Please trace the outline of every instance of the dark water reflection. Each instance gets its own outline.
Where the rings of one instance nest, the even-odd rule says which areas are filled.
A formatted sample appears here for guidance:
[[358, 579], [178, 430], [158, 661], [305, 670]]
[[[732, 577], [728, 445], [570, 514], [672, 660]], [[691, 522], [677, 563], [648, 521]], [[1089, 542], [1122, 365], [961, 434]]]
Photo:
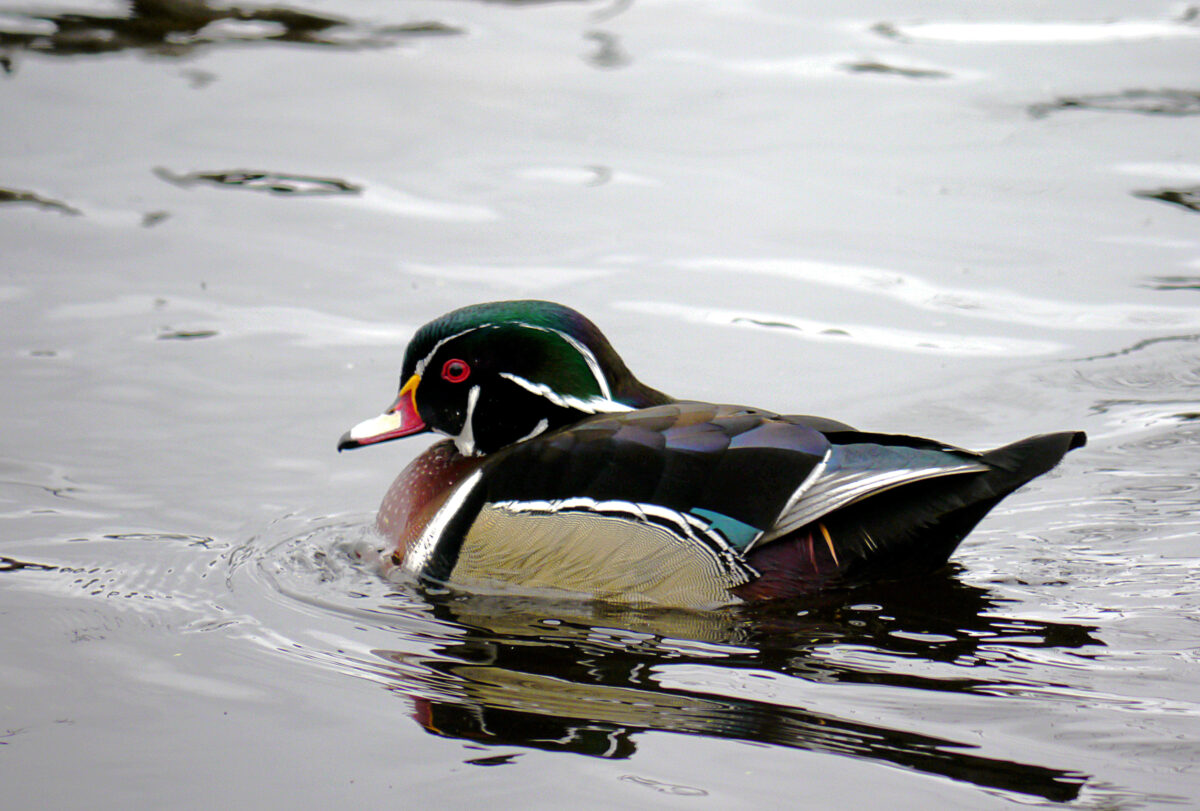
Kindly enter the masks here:
[[1087, 110], [1105, 112], [1123, 112], [1174, 117], [1200, 115], [1200, 92], [1178, 89], [1132, 89], [1117, 93], [1062, 97], [1050, 102], [1034, 104], [1029, 107], [1029, 114], [1037, 119], [1055, 112], [1071, 110]]
[[1200, 186], [1190, 186], [1177, 188], [1162, 188], [1154, 190], [1138, 191], [1133, 194], [1138, 197], [1156, 200], [1178, 206], [1190, 211], [1200, 212]]
[[[126, 13], [111, 14], [8, 12], [0, 30], [0, 47], [58, 56], [69, 56], [139, 50], [167, 56], [182, 56], [202, 47], [231, 43], [270, 42], [343, 47], [378, 47], [390, 45], [403, 37], [462, 34], [461, 29], [434, 21], [385, 26], [363, 26], [349, 19], [282, 6], [248, 7], [212, 7], [202, 0], [131, 0]], [[5, 72], [13, 72], [11, 61], [4, 62]]]
[[[767, 686], [780, 679], [812, 685], [853, 684], [985, 696], [1020, 688], [1020, 684], [995, 679], [1000, 652], [1043, 648], [1076, 651], [1082, 662], [1099, 642], [1093, 626], [1014, 619], [995, 614], [1001, 603], [987, 590], [964, 584], [949, 574], [912, 583], [878, 586], [804, 605], [791, 604], [720, 612], [639, 611], [597, 606], [547, 613], [545, 605], [513, 598], [432, 597], [427, 605], [437, 619], [462, 630], [462, 638], [436, 643], [433, 655], [397, 650], [374, 651], [390, 664], [390, 688], [414, 702], [414, 718], [431, 734], [495, 745], [516, 745], [616, 759], [632, 757], [641, 733], [661, 731], [790, 747], [807, 751], [848, 755], [963, 781], [980, 787], [1065, 802], [1076, 797], [1088, 776], [1064, 769], [981, 756], [970, 743], [847, 719], [808, 705], [756, 699], [753, 695], [724, 695], [715, 683], [711, 691], [680, 686], [673, 672], [686, 669], [688, 685], [719, 669], [719, 682]], [[829, 645], [864, 651], [876, 662], [824, 655]], [[906, 668], [878, 667], [888, 657], [907, 661]], [[949, 667], [962, 675], [946, 678]]]
[[13, 189], [0, 187], [0, 205], [7, 204], [22, 204], [31, 205], [44, 210], [70, 215], [80, 215], [80, 211], [64, 202], [46, 197], [29, 190]]
[[178, 174], [158, 166], [154, 172], [160, 179], [181, 187], [203, 184], [292, 196], [358, 195], [362, 192], [361, 186], [339, 178], [321, 177], [280, 173], [271, 171], [239, 169], [232, 170], [200, 171]]

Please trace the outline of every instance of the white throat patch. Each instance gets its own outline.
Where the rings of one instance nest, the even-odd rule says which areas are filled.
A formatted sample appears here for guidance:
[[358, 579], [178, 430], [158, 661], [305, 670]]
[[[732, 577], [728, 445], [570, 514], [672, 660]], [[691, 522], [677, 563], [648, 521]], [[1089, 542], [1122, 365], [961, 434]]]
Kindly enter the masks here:
[[466, 411], [462, 428], [458, 436], [453, 438], [458, 451], [465, 456], [471, 456], [476, 455], [475, 439], [473, 435], [473, 418], [480, 394], [480, 387], [476, 385], [469, 390]]

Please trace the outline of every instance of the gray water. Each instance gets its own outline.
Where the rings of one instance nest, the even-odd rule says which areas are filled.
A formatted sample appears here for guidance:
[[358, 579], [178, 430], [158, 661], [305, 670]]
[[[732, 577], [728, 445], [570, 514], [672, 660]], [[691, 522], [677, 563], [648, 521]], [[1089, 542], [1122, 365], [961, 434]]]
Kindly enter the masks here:
[[[412, 807], [997, 808], [1034, 804], [1109, 809], [1200, 805], [1200, 557], [1200, 217], [1200, 24], [1193, 9], [1165, 2], [806, 3], [681, 0], [541, 3], [312, 1], [285, 8], [212, 9], [189, 1], [31, 0], [0, 5], [0, 568], [0, 798], [10, 808]], [[387, 583], [359, 559], [381, 494], [424, 439], [337, 456], [337, 436], [392, 401], [404, 343], [418, 325], [462, 304], [517, 296], [559, 299], [597, 320], [643, 381], [680, 396], [831, 416], [873, 430], [914, 433], [978, 449], [1048, 430], [1087, 429], [1091, 444], [1005, 502], [964, 542], [948, 572], [812, 602], [710, 613], [642, 611], [568, 602], [430, 593]]]

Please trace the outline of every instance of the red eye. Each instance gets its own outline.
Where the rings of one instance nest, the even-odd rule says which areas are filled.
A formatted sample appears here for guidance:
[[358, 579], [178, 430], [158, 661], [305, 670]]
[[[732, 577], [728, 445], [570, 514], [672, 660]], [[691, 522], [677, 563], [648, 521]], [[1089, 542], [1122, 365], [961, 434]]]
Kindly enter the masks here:
[[443, 366], [441, 374], [442, 378], [451, 383], [458, 383], [466, 380], [470, 373], [470, 367], [465, 361], [458, 359], [451, 359], [446, 361]]

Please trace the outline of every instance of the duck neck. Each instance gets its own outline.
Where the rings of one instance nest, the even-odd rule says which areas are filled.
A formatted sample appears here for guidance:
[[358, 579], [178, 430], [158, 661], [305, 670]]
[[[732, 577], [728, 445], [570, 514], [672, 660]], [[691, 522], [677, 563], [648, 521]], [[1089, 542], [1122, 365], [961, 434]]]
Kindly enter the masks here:
[[677, 399], [644, 384], [631, 375], [627, 375], [613, 390], [613, 399], [634, 409], [644, 408], [676, 402]]

